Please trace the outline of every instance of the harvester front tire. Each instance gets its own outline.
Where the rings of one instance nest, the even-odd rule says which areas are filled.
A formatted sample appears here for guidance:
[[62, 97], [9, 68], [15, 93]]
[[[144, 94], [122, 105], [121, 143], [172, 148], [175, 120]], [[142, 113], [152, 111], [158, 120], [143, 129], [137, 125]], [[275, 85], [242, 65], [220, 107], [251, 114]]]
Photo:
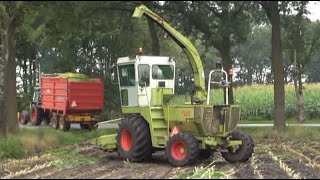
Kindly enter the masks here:
[[32, 104], [30, 108], [30, 117], [32, 125], [37, 126], [41, 125], [43, 114], [43, 110], [39, 108], [37, 108], [35, 104]]
[[166, 155], [167, 158], [170, 163], [175, 166], [183, 166], [192, 164], [198, 159], [199, 155], [199, 146], [198, 141], [194, 138], [192, 134], [182, 132], [174, 135], [170, 137], [167, 145], [165, 149]]
[[122, 122], [119, 127], [119, 129], [117, 137], [117, 144], [118, 154], [124, 159], [128, 159], [133, 162], [140, 162], [144, 160], [149, 160], [152, 155], [152, 145], [150, 132], [148, 123], [147, 123], [143, 117], [139, 116], [131, 116], [122, 121]]
[[254, 144], [252, 139], [247, 133], [240, 131], [234, 131], [231, 135], [230, 141], [231, 140], [242, 140], [242, 144], [236, 149], [228, 148], [228, 151], [226, 152], [222, 152], [222, 155], [225, 160], [231, 163], [241, 162], [245, 162], [249, 160], [249, 159], [252, 155], [254, 151]]

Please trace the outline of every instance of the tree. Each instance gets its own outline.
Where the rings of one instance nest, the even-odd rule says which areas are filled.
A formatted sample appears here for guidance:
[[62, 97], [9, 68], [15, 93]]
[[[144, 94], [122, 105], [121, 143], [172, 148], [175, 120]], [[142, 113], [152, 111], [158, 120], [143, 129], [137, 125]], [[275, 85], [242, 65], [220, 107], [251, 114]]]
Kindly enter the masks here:
[[17, 112], [16, 97], [16, 78], [15, 45], [14, 34], [20, 20], [21, 14], [21, 7], [23, 2], [17, 2], [5, 1], [1, 3], [1, 8], [4, 15], [3, 18], [3, 22], [1, 25], [3, 30], [1, 40], [2, 38], [2, 54], [0, 64], [0, 103], [1, 107], [0, 112], [0, 125], [0, 136], [5, 137], [9, 131], [13, 133], [18, 130], [18, 124], [16, 112]]
[[[228, 71], [232, 68], [231, 48], [236, 44], [245, 40], [250, 31], [251, 14], [249, 12], [252, 6], [252, 2], [246, 1], [182, 1], [176, 2], [164, 2], [168, 13], [172, 12], [176, 13], [178, 17], [166, 16], [169, 18], [176, 21], [183, 29], [187, 35], [198, 32], [202, 33], [201, 41], [208, 47], [215, 47], [218, 51], [221, 57], [224, 69]], [[229, 88], [229, 102], [233, 104], [233, 88]], [[229, 79], [232, 80], [232, 77], [229, 73]]]
[[236, 77], [239, 84], [247, 84], [251, 85], [253, 83], [266, 83], [269, 72], [268, 72], [271, 67], [270, 55], [271, 53], [271, 43], [270, 45], [271, 37], [271, 27], [268, 25], [263, 26], [255, 25], [252, 29], [251, 33], [248, 37], [247, 41], [235, 46], [233, 50], [233, 55], [235, 59], [235, 63], [234, 65], [238, 67], [240, 71]]
[[279, 2], [277, 1], [261, 1], [260, 3], [265, 11], [267, 16], [271, 23], [272, 27], [272, 38], [271, 42], [272, 46], [271, 52], [272, 70], [274, 74], [274, 128], [278, 131], [283, 131], [286, 126], [285, 107], [285, 103], [284, 80], [284, 70], [282, 56], [281, 33]]

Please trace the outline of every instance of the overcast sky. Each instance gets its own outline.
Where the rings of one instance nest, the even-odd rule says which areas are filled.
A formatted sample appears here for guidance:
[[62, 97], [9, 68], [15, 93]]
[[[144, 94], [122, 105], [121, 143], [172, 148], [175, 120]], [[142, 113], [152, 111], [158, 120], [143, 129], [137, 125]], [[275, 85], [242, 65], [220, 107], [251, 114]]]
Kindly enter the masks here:
[[318, 1], [310, 1], [307, 7], [308, 7], [308, 9], [310, 12], [311, 13], [307, 16], [309, 17], [311, 21], [320, 20], [320, 2]]

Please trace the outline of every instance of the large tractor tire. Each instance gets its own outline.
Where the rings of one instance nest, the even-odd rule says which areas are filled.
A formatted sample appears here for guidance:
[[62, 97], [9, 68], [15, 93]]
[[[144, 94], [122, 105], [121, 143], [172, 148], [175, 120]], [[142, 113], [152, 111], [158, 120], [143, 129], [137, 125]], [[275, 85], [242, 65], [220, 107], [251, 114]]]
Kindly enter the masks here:
[[119, 127], [119, 129], [117, 137], [117, 145], [119, 156], [125, 159], [129, 159], [130, 161], [137, 162], [150, 159], [152, 155], [152, 145], [150, 132], [148, 123], [147, 123], [143, 117], [139, 116], [131, 116], [122, 121], [122, 122]]
[[166, 147], [165, 150], [167, 158], [172, 165], [177, 166], [183, 166], [192, 164], [198, 159], [199, 155], [199, 145], [197, 140], [191, 134], [187, 133], [181, 132], [170, 137]]
[[37, 126], [41, 125], [42, 120], [43, 116], [43, 110], [39, 108], [37, 108], [35, 104], [32, 104], [30, 110], [30, 117], [32, 125]]
[[51, 116], [50, 122], [52, 126], [54, 129], [58, 129], [59, 127], [59, 115], [55, 114]]
[[242, 140], [242, 144], [236, 147], [229, 147], [227, 152], [222, 152], [222, 155], [225, 160], [231, 163], [241, 162], [245, 162], [249, 160], [249, 159], [252, 155], [254, 151], [254, 144], [252, 139], [249, 135], [244, 132], [240, 131], [234, 131], [231, 135], [230, 141], [231, 140]]
[[19, 116], [19, 120], [20, 124], [25, 125], [30, 121], [30, 115], [28, 111], [25, 110], [21, 112]]
[[70, 122], [67, 118], [64, 117], [66, 116], [60, 116], [59, 121], [59, 128], [63, 131], [69, 131], [70, 129], [70, 125], [71, 127]]

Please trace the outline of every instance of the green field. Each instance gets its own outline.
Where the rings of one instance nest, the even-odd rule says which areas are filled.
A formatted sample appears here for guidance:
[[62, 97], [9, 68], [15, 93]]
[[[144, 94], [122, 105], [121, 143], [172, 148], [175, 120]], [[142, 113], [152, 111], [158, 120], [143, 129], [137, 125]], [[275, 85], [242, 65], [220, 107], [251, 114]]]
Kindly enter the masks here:
[[[270, 85], [255, 85], [238, 87], [234, 88], [234, 94], [235, 104], [239, 104], [241, 107], [241, 118], [246, 121], [273, 120], [273, 84]], [[304, 96], [304, 102], [306, 115], [308, 120], [319, 119], [320, 115], [320, 84], [304, 84], [303, 92]], [[293, 85], [285, 85], [285, 99], [286, 115], [288, 119], [294, 119], [297, 114], [296, 111], [296, 99]], [[217, 90], [212, 88], [210, 102], [215, 104], [219, 104], [223, 103], [223, 93], [221, 89]], [[190, 102], [190, 95], [179, 95], [171, 100], [170, 104], [183, 104], [186, 102]]]
[[98, 129], [94, 131], [90, 131], [74, 129], [66, 133], [66, 132], [61, 131], [53, 129], [20, 129], [18, 133], [14, 135], [9, 135], [8, 138], [0, 140], [0, 161], [4, 159], [11, 158], [21, 158], [41, 153], [44, 151], [56, 149], [68, 145], [76, 144], [104, 134], [112, 133], [116, 132], [116, 129]]

